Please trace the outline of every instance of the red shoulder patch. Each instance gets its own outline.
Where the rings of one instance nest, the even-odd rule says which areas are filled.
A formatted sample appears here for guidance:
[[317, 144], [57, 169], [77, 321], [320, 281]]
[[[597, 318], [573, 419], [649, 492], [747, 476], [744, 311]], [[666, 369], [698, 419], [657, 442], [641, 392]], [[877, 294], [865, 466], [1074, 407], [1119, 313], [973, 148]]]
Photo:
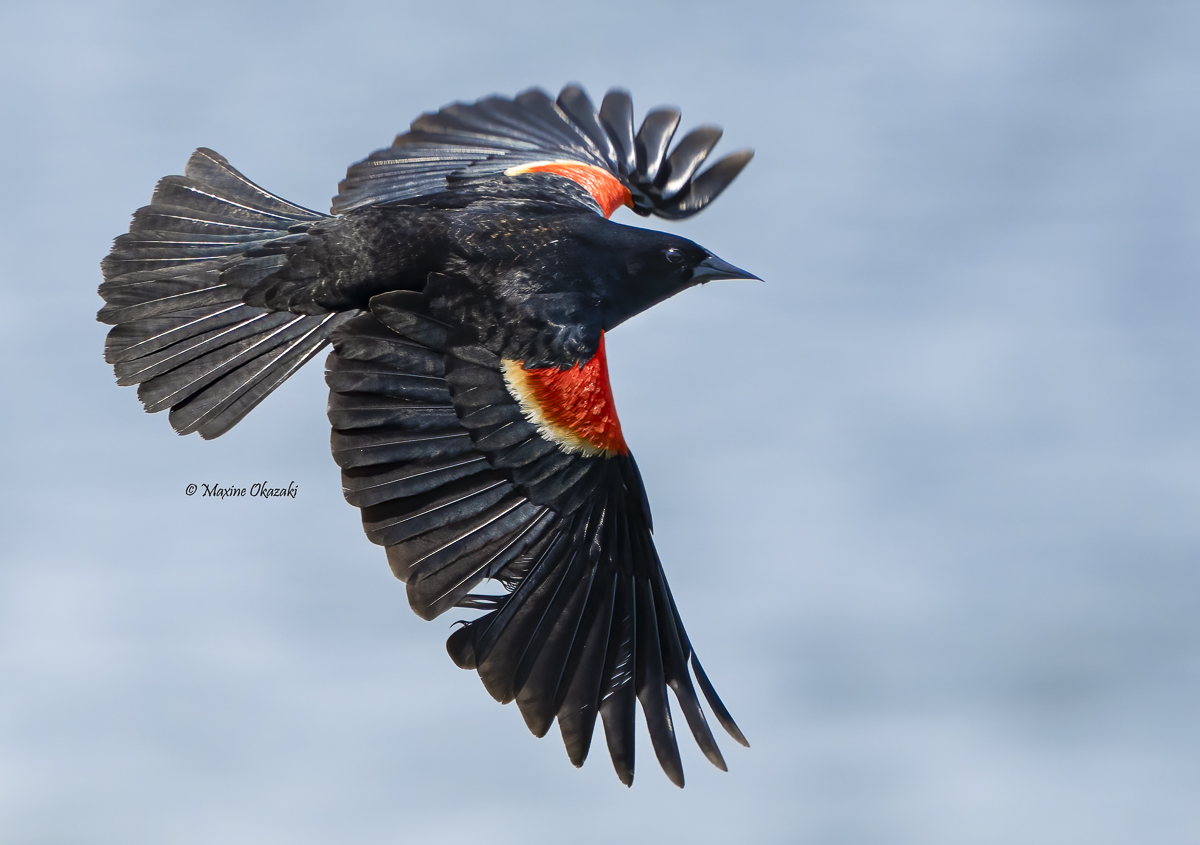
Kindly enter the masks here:
[[597, 353], [588, 363], [563, 370], [551, 367], [527, 369], [518, 361], [504, 360], [502, 366], [509, 391], [517, 400], [526, 418], [538, 427], [542, 434], [568, 452], [576, 452], [589, 457], [627, 455], [629, 450], [623, 438], [611, 390], [605, 354], [604, 338], [602, 333]]
[[538, 162], [516, 166], [505, 171], [506, 175], [518, 175], [522, 173], [547, 172], [568, 178], [584, 187], [593, 197], [603, 210], [604, 216], [609, 217], [620, 206], [632, 207], [632, 196], [630, 190], [608, 171], [596, 166], [568, 160]]

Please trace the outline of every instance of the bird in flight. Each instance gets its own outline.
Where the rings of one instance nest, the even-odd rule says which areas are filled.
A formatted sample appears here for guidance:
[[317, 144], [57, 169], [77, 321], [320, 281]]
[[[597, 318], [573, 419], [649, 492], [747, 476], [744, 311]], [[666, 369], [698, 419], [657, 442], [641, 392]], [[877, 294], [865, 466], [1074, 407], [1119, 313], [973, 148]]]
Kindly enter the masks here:
[[696, 686], [723, 728], [740, 744], [748, 744], [701, 667], [684, 628], [655, 549], [647, 495], [616, 415], [605, 358], [605, 332], [686, 288], [715, 279], [756, 279], [685, 238], [610, 222], [616, 208], [672, 219], [688, 218], [717, 197], [749, 162], [752, 151], [734, 152], [697, 174], [722, 134], [715, 126], [695, 129], [670, 148], [681, 115], [671, 108], [650, 111], [635, 134], [631, 96], [614, 88], [597, 109], [582, 88], [568, 85], [555, 100], [539, 89], [452, 106], [420, 117], [387, 148], [350, 167], [327, 216], [296, 205], [257, 187], [211, 149], [196, 150], [182, 175], [165, 177], [103, 262], [101, 322], [111, 325], [104, 352], [121, 385], [135, 385], [148, 413], [167, 410], [174, 430], [211, 439], [225, 433], [297, 369], [326, 346], [333, 456], [342, 471], [345, 498], [360, 510], [368, 539], [382, 546], [417, 615], [430, 620], [455, 607], [483, 612], [451, 633], [446, 647], [457, 666], [475, 670], [498, 702], [515, 701], [530, 730], [540, 738], [557, 719], [570, 761], [583, 765], [599, 715], [616, 772], [627, 786], [633, 781], [636, 708], [640, 701], [656, 757], [674, 784], [685, 784], [666, 688], [671, 688], [695, 741], [713, 764], [726, 768], [701, 706]]

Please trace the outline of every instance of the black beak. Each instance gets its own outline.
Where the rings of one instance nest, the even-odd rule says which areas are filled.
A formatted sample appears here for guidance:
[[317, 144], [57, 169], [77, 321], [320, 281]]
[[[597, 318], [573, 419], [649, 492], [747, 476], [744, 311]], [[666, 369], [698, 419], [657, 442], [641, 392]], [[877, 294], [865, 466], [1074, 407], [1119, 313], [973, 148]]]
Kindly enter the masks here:
[[711, 281], [727, 279], [735, 279], [762, 280], [758, 277], [734, 266], [710, 253], [708, 257], [697, 265], [694, 269], [692, 279], [693, 283], [705, 283]]

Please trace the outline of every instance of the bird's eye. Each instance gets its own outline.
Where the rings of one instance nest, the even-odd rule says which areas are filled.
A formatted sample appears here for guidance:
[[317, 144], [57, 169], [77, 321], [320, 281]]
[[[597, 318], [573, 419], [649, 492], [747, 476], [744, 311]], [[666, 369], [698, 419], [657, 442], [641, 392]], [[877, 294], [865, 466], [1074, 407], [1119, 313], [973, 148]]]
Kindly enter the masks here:
[[684, 262], [685, 258], [682, 250], [673, 247], [665, 250], [665, 256], [668, 261], [673, 264], [680, 264]]

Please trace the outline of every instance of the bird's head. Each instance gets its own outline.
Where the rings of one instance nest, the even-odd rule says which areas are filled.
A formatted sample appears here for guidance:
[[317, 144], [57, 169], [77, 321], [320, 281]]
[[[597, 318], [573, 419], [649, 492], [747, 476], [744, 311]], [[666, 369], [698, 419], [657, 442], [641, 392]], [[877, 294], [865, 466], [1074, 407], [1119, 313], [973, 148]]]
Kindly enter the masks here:
[[642, 311], [692, 286], [722, 279], [759, 279], [753, 275], [730, 264], [694, 242], [671, 234], [607, 223], [601, 247], [607, 259], [597, 263], [592, 282], [601, 301], [604, 329], [609, 330]]

